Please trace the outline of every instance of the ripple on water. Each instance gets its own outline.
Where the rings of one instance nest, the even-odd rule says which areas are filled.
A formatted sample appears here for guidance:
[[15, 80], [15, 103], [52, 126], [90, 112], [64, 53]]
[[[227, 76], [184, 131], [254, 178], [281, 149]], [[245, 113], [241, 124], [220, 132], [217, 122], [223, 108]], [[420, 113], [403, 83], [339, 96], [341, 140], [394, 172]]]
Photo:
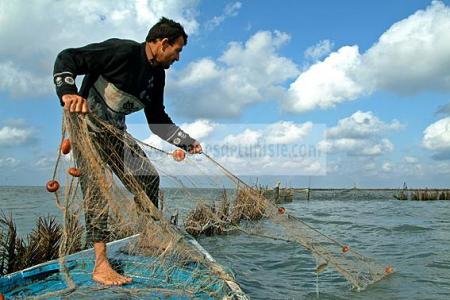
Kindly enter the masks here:
[[443, 269], [449, 271], [450, 269], [450, 261], [434, 261], [431, 263], [427, 264], [427, 267], [437, 268], [439, 269]]
[[430, 231], [434, 230], [431, 228], [417, 225], [409, 224], [400, 224], [402, 225], [398, 225], [391, 228], [392, 230], [392, 231], [404, 233], [418, 233], [423, 232]]
[[430, 252], [417, 252], [411, 255], [406, 256], [406, 259], [412, 259], [425, 258], [434, 256], [434, 253]]

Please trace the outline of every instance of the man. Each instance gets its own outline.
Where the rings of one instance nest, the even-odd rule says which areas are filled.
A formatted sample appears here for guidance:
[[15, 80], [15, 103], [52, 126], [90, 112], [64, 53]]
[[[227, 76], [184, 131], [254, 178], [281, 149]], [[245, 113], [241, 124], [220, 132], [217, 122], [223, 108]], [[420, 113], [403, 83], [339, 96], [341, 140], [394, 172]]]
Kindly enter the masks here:
[[[57, 57], [54, 68], [54, 80], [57, 94], [64, 108], [72, 113], [92, 113], [121, 130], [125, 130], [125, 115], [144, 109], [150, 129], [161, 138], [193, 154], [202, 152], [201, 145], [175, 125], [164, 110], [163, 95], [165, 80], [165, 72], [174, 62], [179, 60], [181, 51], [187, 43], [187, 35], [180, 24], [164, 17], [151, 28], [144, 43], [138, 43], [130, 40], [112, 39], [99, 43], [91, 44], [84, 47], [63, 50]], [[131, 192], [135, 192], [132, 186], [127, 185], [125, 176], [133, 176], [156, 207], [158, 204], [159, 176], [151, 163], [137, 144], [125, 145], [138, 150], [140, 155], [124, 159], [124, 144], [91, 125], [91, 134], [99, 146], [99, 152], [103, 159]], [[85, 200], [94, 199], [85, 204], [86, 210], [85, 215], [88, 241], [92, 239], [96, 258], [93, 280], [106, 285], [120, 285], [131, 282], [131, 278], [118, 274], [110, 265], [106, 254], [107, 224], [108, 212], [100, 209], [105, 207], [105, 200], [86, 195], [92, 192], [92, 188], [87, 188], [86, 178], [81, 175], [80, 182]], [[130, 165], [139, 166], [139, 174], [135, 173], [131, 175], [123, 171], [125, 164], [128, 169]], [[75, 85], [75, 76], [85, 74], [82, 86], [79, 91]], [[76, 152], [77, 164], [87, 163]], [[137, 208], [145, 211], [145, 204], [136, 201]], [[121, 154], [120, 157], [108, 155], [112, 151]]]

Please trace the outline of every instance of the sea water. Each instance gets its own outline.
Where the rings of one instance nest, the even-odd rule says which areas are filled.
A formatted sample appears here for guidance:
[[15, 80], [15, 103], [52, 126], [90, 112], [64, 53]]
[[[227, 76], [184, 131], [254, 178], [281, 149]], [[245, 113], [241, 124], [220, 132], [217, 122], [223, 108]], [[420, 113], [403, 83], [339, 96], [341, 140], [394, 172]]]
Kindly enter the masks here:
[[[317, 277], [315, 271], [316, 263], [309, 253], [296, 243], [279, 241], [237, 233], [221, 236], [199, 238], [199, 242], [223, 265], [232, 270], [245, 292], [253, 299], [450, 299], [450, 201], [404, 201], [394, 200], [392, 191], [381, 191], [376, 193], [352, 192], [345, 191], [339, 192], [313, 191], [309, 201], [305, 200], [305, 194], [298, 193], [292, 203], [283, 204], [289, 214], [295, 215], [324, 233], [343, 242], [364, 255], [373, 258], [382, 265], [393, 265], [395, 273], [361, 292], [352, 291], [349, 285], [330, 267]], [[38, 216], [54, 215], [60, 220], [61, 213], [56, 207], [52, 196], [43, 187], [0, 187], [0, 208], [7, 214], [12, 213], [20, 234], [24, 235], [32, 230]], [[175, 198], [172, 203], [165, 203], [169, 212], [178, 208], [182, 215], [194, 204]]]

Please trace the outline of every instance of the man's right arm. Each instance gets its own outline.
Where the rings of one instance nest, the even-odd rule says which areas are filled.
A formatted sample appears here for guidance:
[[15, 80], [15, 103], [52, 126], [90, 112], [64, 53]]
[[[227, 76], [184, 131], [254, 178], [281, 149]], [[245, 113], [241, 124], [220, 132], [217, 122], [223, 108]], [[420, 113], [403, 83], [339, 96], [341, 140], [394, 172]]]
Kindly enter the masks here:
[[88, 108], [86, 100], [78, 94], [78, 90], [75, 83], [75, 79], [77, 75], [89, 74], [100, 74], [114, 62], [114, 57], [118, 44], [117, 40], [108, 40], [104, 42], [91, 44], [80, 48], [72, 48], [61, 51], [57, 56], [54, 67], [54, 83], [56, 88], [56, 92], [60, 100], [61, 105], [66, 109], [72, 112], [87, 112]]

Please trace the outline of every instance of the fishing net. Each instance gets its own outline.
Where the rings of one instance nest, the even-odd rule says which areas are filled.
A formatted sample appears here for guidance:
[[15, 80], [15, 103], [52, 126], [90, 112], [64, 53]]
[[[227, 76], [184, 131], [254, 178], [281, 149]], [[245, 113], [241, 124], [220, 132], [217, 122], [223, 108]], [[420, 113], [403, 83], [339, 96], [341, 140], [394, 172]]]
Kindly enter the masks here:
[[[313, 255], [317, 263], [316, 273], [322, 272], [328, 265], [340, 274], [357, 290], [363, 290], [373, 283], [392, 273], [392, 268], [380, 265], [341, 242], [321, 233], [295, 216], [289, 214], [272, 199], [267, 199], [265, 189], [249, 186], [207, 154], [187, 155], [181, 150], [170, 152], [153, 147], [134, 138], [129, 134], [92, 115], [86, 115], [65, 113], [61, 146], [53, 177], [47, 188], [55, 194], [56, 202], [64, 216], [63, 237], [59, 250], [59, 268], [64, 277], [64, 288], [52, 291], [52, 295], [92, 295], [99, 285], [80, 284], [79, 273], [89, 275], [92, 270], [93, 257], [91, 252], [71, 254], [78, 248], [81, 240], [88, 248], [95, 241], [114, 241], [108, 249], [112, 262], [116, 261], [116, 269], [133, 278], [133, 284], [113, 289], [112, 292], [125, 293], [130, 297], [157, 296], [169, 296], [175, 291], [180, 295], [197, 298], [246, 298], [232, 274], [213, 260], [191, 236], [237, 233], [284, 240], [300, 244]], [[74, 254], [78, 263], [83, 261], [84, 268], [79, 269], [70, 264]], [[271, 222], [273, 231], [268, 231], [260, 226], [260, 222]], [[86, 224], [86, 233], [76, 230], [79, 223]], [[42, 297], [49, 297], [48, 291]]]

